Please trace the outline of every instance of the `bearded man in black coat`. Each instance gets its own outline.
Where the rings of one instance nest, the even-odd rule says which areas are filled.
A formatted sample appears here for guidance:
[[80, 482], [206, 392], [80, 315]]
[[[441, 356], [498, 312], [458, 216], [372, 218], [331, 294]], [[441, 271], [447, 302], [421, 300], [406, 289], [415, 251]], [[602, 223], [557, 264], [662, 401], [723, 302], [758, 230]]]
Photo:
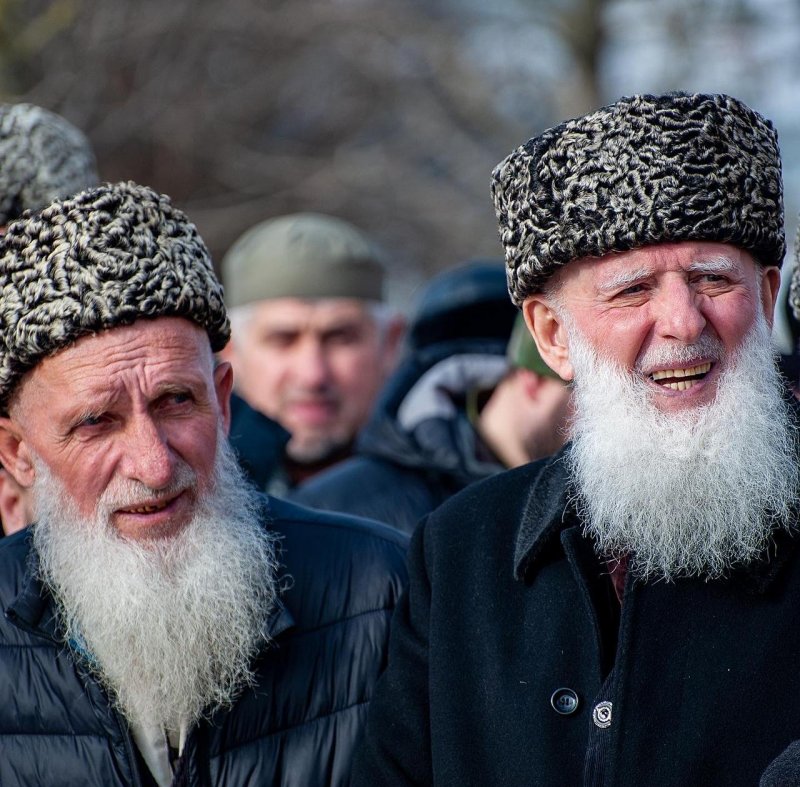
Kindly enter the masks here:
[[353, 779], [359, 787], [382, 785], [751, 785], [800, 731], [800, 569], [797, 534], [798, 482], [796, 430], [771, 348], [770, 332], [785, 248], [779, 148], [772, 124], [734, 98], [722, 95], [633, 96], [547, 131], [518, 148], [494, 170], [493, 189], [512, 298], [522, 309], [544, 361], [574, 387], [576, 412], [570, 443], [559, 455], [471, 486], [438, 509], [416, 531], [410, 551], [410, 585], [395, 614], [388, 669], [379, 686]]

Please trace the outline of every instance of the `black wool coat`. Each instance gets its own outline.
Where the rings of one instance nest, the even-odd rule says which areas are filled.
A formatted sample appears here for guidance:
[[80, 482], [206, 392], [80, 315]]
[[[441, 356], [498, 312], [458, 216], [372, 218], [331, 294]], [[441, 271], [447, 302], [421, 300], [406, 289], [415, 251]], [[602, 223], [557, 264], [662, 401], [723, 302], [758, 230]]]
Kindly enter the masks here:
[[621, 787], [685, 787], [689, 785], [757, 785], [764, 769], [800, 732], [800, 556], [797, 538], [779, 535], [765, 559], [720, 581], [686, 580], [645, 584], [628, 577], [618, 625], [609, 618], [608, 581], [567, 502], [567, 472], [559, 456], [499, 475], [465, 489], [428, 517], [412, 538], [409, 561], [410, 585], [395, 611], [388, 663], [370, 710], [364, 742], [356, 756], [353, 787], [392, 785], [482, 786], [599, 785]]
[[[353, 749], [361, 732], [374, 685], [385, 664], [390, 615], [405, 583], [405, 536], [385, 526], [346, 516], [327, 514], [270, 499], [267, 526], [281, 538], [280, 559], [286, 586], [269, 624], [272, 641], [255, 663], [256, 685], [244, 691], [236, 703], [190, 731], [174, 783], [194, 787], [343, 787], [348, 783]], [[0, 786], [5, 787], [141, 787], [151, 782], [127, 728], [102, 689], [60, 643], [52, 600], [31, 572], [30, 535], [24, 531], [0, 542]]]

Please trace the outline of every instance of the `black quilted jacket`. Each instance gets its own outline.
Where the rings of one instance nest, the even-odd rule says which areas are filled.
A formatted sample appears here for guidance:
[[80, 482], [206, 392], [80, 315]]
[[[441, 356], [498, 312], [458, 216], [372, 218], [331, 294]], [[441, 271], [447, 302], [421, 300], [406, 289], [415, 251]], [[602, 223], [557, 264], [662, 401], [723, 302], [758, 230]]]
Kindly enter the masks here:
[[[360, 732], [376, 678], [385, 666], [389, 619], [406, 579], [404, 535], [365, 520], [316, 512], [270, 498], [268, 526], [282, 536], [281, 562], [293, 581], [271, 621], [272, 642], [257, 662], [257, 686], [243, 695], [231, 710], [219, 713], [212, 723], [203, 723], [191, 732], [175, 783], [190, 785], [308, 787], [347, 784], [352, 750]], [[125, 725], [95, 681], [87, 677], [58, 642], [52, 600], [30, 573], [30, 536], [25, 531], [0, 541], [0, 784], [4, 787], [109, 787], [150, 784]]]

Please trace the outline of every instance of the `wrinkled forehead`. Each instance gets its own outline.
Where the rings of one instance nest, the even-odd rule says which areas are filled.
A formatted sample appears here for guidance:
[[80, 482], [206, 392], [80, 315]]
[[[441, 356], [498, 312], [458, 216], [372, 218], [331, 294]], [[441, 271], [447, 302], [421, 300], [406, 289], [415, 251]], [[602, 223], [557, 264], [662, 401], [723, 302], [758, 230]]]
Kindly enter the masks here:
[[190, 321], [176, 316], [152, 319], [139, 319], [130, 325], [113, 327], [80, 338], [54, 353], [45, 357], [23, 375], [11, 398], [9, 409], [11, 413], [34, 406], [41, 406], [42, 402], [82, 396], [105, 396], [127, 378], [140, 377], [142, 385], [191, 377], [212, 379], [214, 358], [206, 331]]

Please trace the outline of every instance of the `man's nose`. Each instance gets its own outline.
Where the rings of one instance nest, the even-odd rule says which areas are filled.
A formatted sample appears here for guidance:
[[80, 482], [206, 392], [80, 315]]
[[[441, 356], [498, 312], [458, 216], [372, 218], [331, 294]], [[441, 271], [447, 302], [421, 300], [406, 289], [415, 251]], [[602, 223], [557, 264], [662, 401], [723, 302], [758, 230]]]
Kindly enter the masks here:
[[136, 418], [125, 431], [123, 438], [125, 442], [124, 447], [123, 472], [127, 477], [140, 482], [153, 489], [159, 489], [165, 487], [173, 480], [175, 471], [175, 457], [165, 438], [151, 417]]
[[316, 339], [309, 339], [300, 346], [294, 360], [294, 376], [296, 381], [309, 388], [317, 388], [324, 387], [329, 382], [330, 372], [329, 358], [324, 343]]
[[691, 344], [697, 341], [705, 329], [707, 322], [702, 310], [702, 297], [697, 294], [686, 281], [671, 282], [655, 299], [656, 317], [656, 329], [660, 337], [677, 341], [686, 344]]

